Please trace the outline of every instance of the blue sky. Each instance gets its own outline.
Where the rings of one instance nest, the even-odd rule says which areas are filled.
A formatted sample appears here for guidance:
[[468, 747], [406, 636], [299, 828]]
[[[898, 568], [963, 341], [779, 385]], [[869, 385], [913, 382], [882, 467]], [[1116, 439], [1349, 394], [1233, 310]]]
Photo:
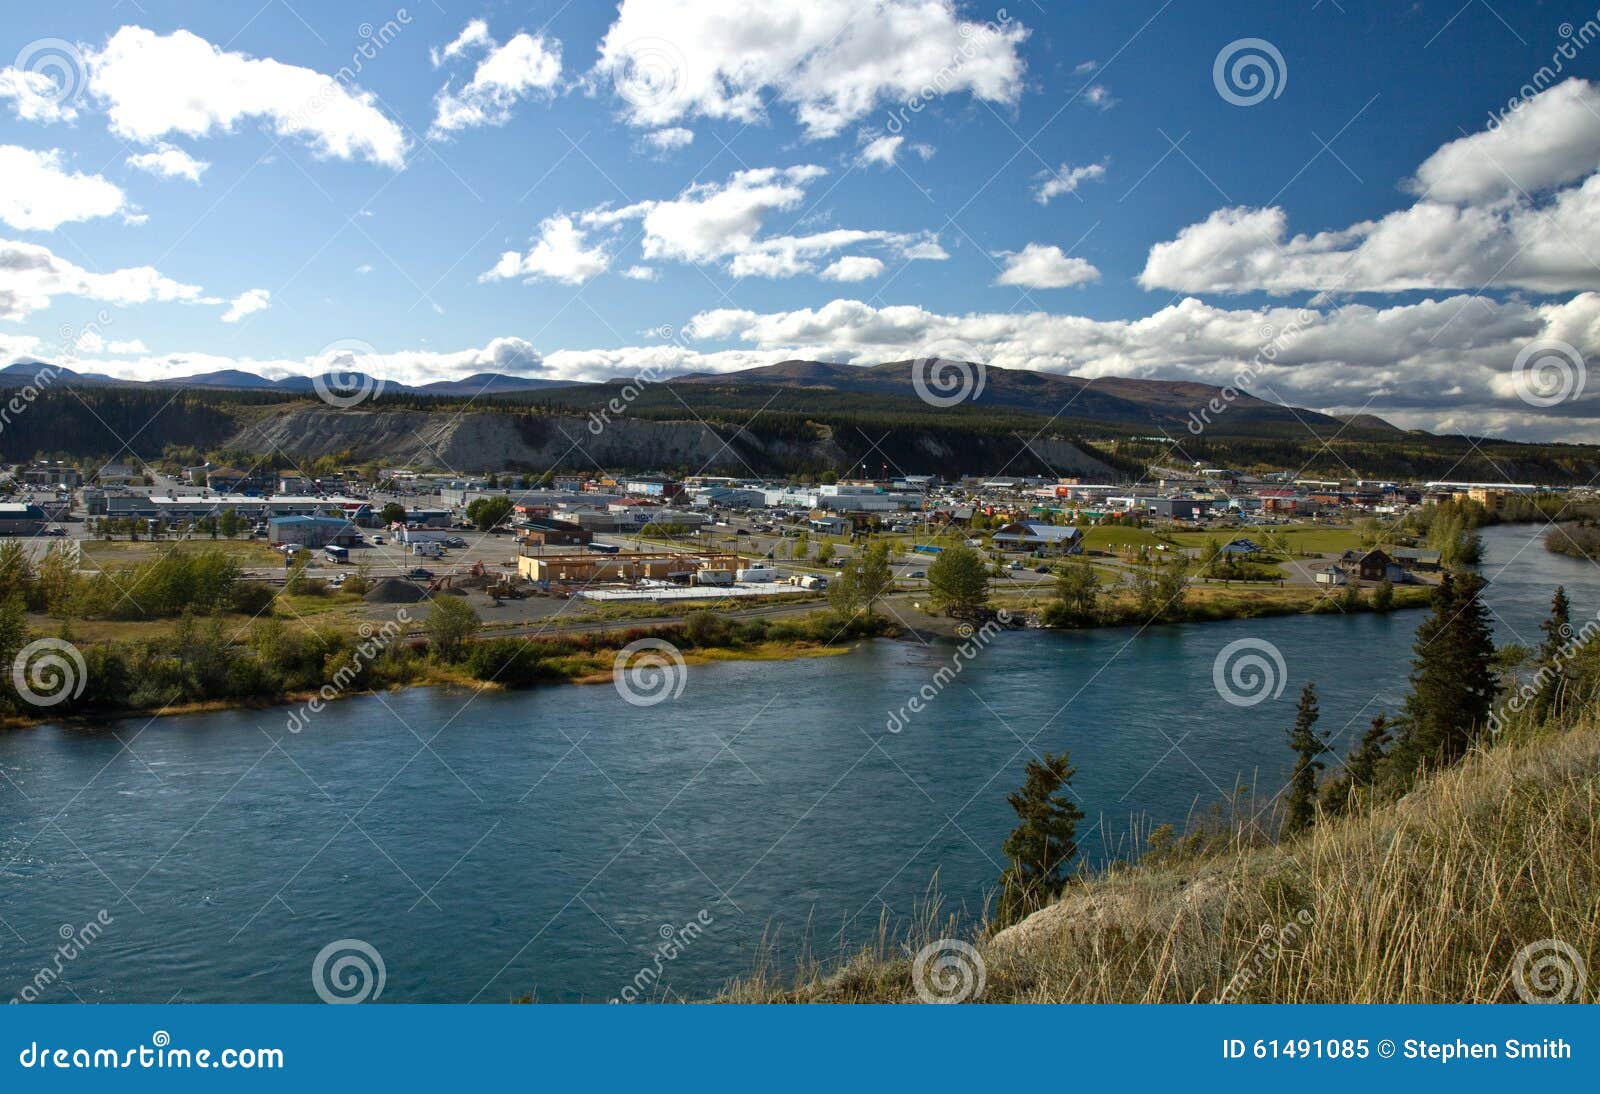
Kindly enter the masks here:
[[[0, 201], [0, 356], [33, 355], [126, 376], [177, 376], [231, 365], [271, 373], [315, 371], [353, 345], [360, 366], [408, 382], [490, 370], [593, 379], [653, 368], [727, 370], [798, 356], [868, 363], [930, 353], [1061, 372], [1200, 379], [1319, 409], [1379, 412], [1402, 424], [1584, 440], [1600, 415], [1584, 401], [1585, 360], [1600, 349], [1600, 230], [1585, 203], [1600, 156], [1600, 42], [1584, 49], [1595, 8], [1555, 3], [1157, 2], [972, 4], [941, 0], [595, 3], [172, 3], [127, 0], [8, 12], [0, 78], [0, 159], [14, 192]], [[1271, 91], [1259, 99], [1215, 76], [1218, 59], [1243, 58]]]

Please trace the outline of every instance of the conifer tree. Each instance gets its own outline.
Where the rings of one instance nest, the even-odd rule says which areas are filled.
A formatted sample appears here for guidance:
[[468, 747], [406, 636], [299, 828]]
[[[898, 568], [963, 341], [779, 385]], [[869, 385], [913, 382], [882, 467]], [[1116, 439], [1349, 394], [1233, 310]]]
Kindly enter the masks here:
[[1077, 851], [1075, 839], [1076, 826], [1085, 814], [1068, 796], [1075, 773], [1066, 752], [1056, 755], [1045, 753], [1041, 760], [1027, 762], [1024, 785], [1006, 799], [1020, 820], [1001, 848], [1011, 864], [1002, 876], [998, 915], [1001, 924], [1013, 922], [1034, 910], [1059, 891]]
[[1317, 786], [1319, 774], [1326, 766], [1321, 758], [1328, 750], [1327, 742], [1315, 731], [1320, 711], [1314, 683], [1308, 682], [1303, 689], [1298, 703], [1295, 721], [1288, 735], [1289, 746], [1296, 753], [1296, 761], [1285, 796], [1285, 816], [1281, 834], [1287, 838], [1309, 830], [1316, 821]]
[[1385, 714], [1380, 713], [1375, 717], [1357, 745], [1348, 755], [1343, 769], [1326, 784], [1322, 796], [1322, 805], [1325, 813], [1336, 816], [1346, 814], [1359, 794], [1369, 791], [1376, 782], [1381, 764], [1393, 739], [1391, 732], [1391, 723]]
[[1545, 720], [1556, 706], [1562, 694], [1566, 676], [1567, 649], [1573, 638], [1570, 614], [1570, 602], [1563, 586], [1558, 586], [1552, 598], [1550, 616], [1540, 625], [1545, 637], [1539, 649], [1537, 666], [1540, 684], [1531, 709], [1536, 722]]
[[1480, 728], [1487, 723], [1495, 693], [1494, 650], [1487, 610], [1480, 597], [1485, 581], [1473, 572], [1448, 573], [1433, 595], [1432, 615], [1417, 629], [1410, 692], [1403, 709], [1403, 723], [1397, 751], [1398, 772], [1407, 781], [1424, 765], [1454, 764], [1466, 754]]

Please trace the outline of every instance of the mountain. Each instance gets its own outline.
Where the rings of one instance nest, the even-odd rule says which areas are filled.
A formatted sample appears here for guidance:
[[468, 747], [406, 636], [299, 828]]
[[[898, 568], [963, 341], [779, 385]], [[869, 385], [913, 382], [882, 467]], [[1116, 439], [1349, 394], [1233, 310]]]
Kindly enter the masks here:
[[[499, 373], [479, 373], [457, 380], [437, 381], [420, 385], [409, 385], [388, 381], [381, 382], [383, 390], [398, 393], [467, 397], [571, 386], [576, 382], [518, 377]], [[167, 386], [196, 387], [241, 390], [273, 390], [302, 394], [316, 393], [318, 381], [314, 377], [292, 376], [274, 380], [238, 369], [226, 369], [206, 373], [151, 382]], [[379, 379], [363, 373], [326, 373], [321, 378], [328, 389], [333, 391], [369, 389], [379, 386]], [[106, 378], [109, 382], [130, 383], [135, 381], [116, 381]]]
[[460, 396], [470, 396], [577, 386], [581, 382], [529, 378], [497, 373], [478, 373], [458, 380], [437, 381], [404, 389], [418, 393]]
[[0, 387], [33, 383], [43, 370], [51, 370], [51, 384], [64, 382], [93, 385], [120, 383], [114, 378], [103, 374], [78, 372], [63, 366], [56, 365], [34, 358], [22, 358], [0, 369]]
[[[1215, 400], [1221, 400], [1226, 409], [1209, 417], [1231, 433], [1246, 427], [1307, 425], [1337, 430], [1342, 420], [1312, 411], [1287, 407], [1241, 392], [1228, 401], [1217, 386], [1195, 382], [1122, 378], [1093, 379], [953, 361], [895, 361], [868, 367], [795, 360], [726, 374], [697, 374], [670, 382], [715, 387], [775, 387], [892, 396], [919, 397], [917, 375], [936, 395], [977, 388], [976, 394], [962, 400], [963, 405], [1018, 410], [1069, 419], [1162, 427], [1187, 427], [1191, 414], [1199, 415]], [[1365, 415], [1373, 428], [1395, 429], [1374, 415]]]

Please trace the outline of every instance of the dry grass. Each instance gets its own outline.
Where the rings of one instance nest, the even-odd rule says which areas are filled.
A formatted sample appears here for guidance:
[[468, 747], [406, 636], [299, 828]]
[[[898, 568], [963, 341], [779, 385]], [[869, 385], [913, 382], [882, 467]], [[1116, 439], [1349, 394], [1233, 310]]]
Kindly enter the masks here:
[[[1577, 730], [1516, 744], [1503, 744], [1431, 779], [1403, 799], [1369, 814], [1320, 826], [1308, 838], [1274, 848], [1241, 843], [1228, 851], [1170, 865], [1122, 867], [1071, 888], [1062, 900], [1008, 930], [975, 941], [986, 966], [985, 1002], [1084, 1003], [1210, 1002], [1281, 1003], [1395, 1003], [1518, 1002], [1512, 971], [1522, 948], [1552, 938], [1572, 947], [1594, 974], [1578, 998], [1592, 1003], [1600, 993], [1600, 726], [1592, 721]], [[882, 931], [876, 944], [837, 963], [825, 976], [814, 962], [806, 962], [783, 984], [769, 964], [727, 990], [728, 1000], [776, 1002], [894, 1002], [915, 1000], [910, 958], [920, 946], [951, 932], [934, 905], [905, 933]]]

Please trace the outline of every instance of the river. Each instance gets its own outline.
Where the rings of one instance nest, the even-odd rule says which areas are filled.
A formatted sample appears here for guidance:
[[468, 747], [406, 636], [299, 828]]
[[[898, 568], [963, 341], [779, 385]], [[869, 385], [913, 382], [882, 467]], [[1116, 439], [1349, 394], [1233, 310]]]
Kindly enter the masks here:
[[[1289, 770], [1284, 734], [1303, 682], [1317, 681], [1326, 728], [1342, 753], [1377, 711], [1398, 709], [1420, 613], [1308, 616], [1082, 633], [1003, 633], [940, 686], [955, 647], [880, 640], [839, 658], [691, 667], [678, 698], [640, 709], [609, 687], [552, 687], [509, 694], [423, 689], [336, 702], [291, 734], [282, 708], [130, 721], [96, 729], [50, 726], [0, 735], [0, 1000], [31, 984], [42, 1001], [316, 1001], [311, 966], [328, 943], [358, 939], [382, 957], [382, 1001], [608, 1000], [641, 982], [647, 995], [701, 996], [751, 968], [764, 932], [790, 943], [803, 936], [822, 957], [871, 934], [881, 914], [910, 915], [936, 875], [948, 909], [975, 911], [1000, 871], [1000, 845], [1014, 818], [1005, 802], [1032, 752], [1070, 750], [1085, 813], [1079, 840], [1090, 861], [1127, 850], [1135, 818], [1179, 824], [1244, 779], [1275, 791]], [[1600, 566], [1544, 551], [1528, 525], [1486, 529], [1485, 571], [1498, 640], [1534, 643], [1554, 585], [1566, 584], [1578, 619], [1600, 610]], [[1277, 649], [1284, 667], [1254, 706], [1226, 702], [1212, 676], [1219, 652], [1238, 642]], [[891, 733], [887, 717], [927, 686], [937, 693]], [[63, 937], [98, 923], [71, 959], [58, 956]]]

